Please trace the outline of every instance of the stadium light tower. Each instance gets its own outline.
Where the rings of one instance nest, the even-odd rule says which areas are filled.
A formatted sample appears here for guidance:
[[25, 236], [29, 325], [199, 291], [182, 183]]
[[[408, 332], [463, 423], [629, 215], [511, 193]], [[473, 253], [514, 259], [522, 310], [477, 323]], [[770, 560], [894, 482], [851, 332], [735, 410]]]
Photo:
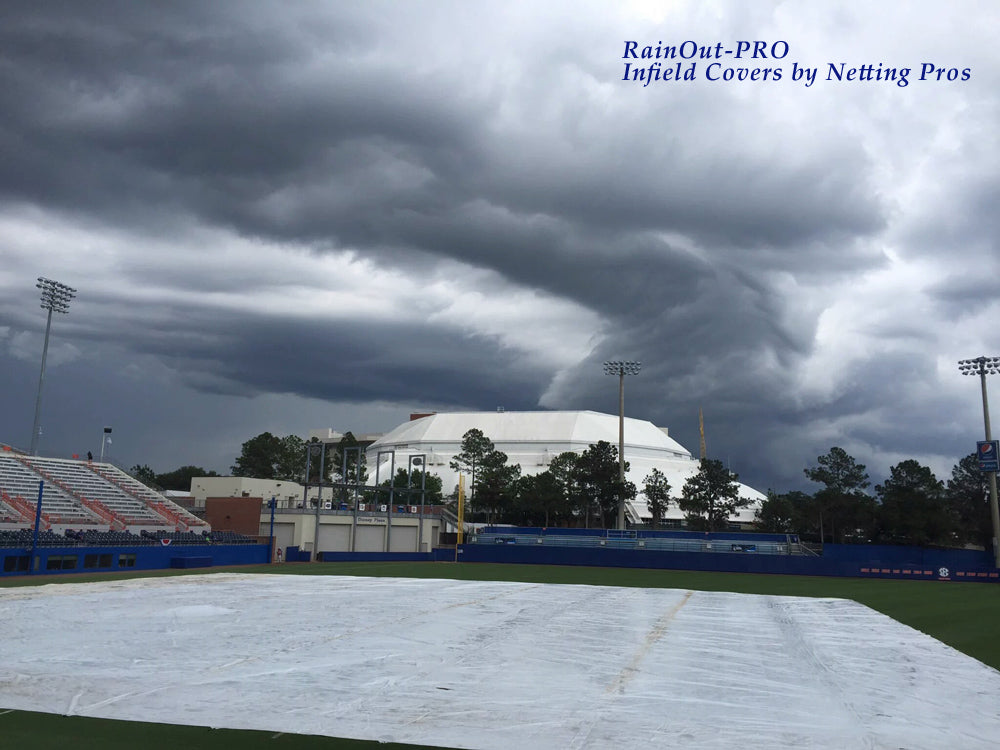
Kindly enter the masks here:
[[[960, 360], [958, 364], [963, 375], [980, 375], [985, 429], [985, 441], [992, 441], [987, 394], [986, 375], [1000, 373], [1000, 357], [988, 357], [983, 356], [973, 359]], [[987, 472], [990, 492], [990, 507], [993, 535], [993, 550], [995, 567], [1000, 568], [1000, 512], [998, 506], [996, 472]]]
[[112, 433], [112, 427], [106, 425], [103, 429], [101, 446], [100, 461], [103, 462], [105, 455], [105, 450], [106, 446], [111, 445], [112, 441], [111, 435]]
[[38, 277], [36, 287], [41, 290], [41, 307], [48, 311], [38, 388], [30, 447], [30, 455], [37, 455], [40, 432], [40, 420], [42, 392], [53, 311], [64, 314], [68, 313], [70, 299], [75, 297], [77, 291], [64, 284], [42, 277]]
[[624, 446], [624, 379], [626, 375], [635, 375], [640, 371], [641, 363], [636, 361], [604, 361], [604, 374], [619, 376], [619, 470], [620, 488], [618, 512], [617, 529], [625, 530], [625, 506], [624, 493], [625, 471]]

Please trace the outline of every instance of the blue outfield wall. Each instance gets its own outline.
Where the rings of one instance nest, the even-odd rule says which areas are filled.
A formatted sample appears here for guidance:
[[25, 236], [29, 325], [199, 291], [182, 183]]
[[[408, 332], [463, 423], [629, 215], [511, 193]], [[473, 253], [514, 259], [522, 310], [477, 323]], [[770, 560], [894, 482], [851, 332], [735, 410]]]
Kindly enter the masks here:
[[49, 575], [65, 573], [102, 572], [133, 570], [155, 570], [175, 568], [197, 568], [268, 563], [269, 544], [248, 544], [234, 545], [212, 544], [208, 545], [170, 545], [114, 547], [41, 547], [36, 549], [32, 560], [30, 549], [16, 548], [0, 548], [0, 576]]
[[[343, 552], [321, 551], [319, 555], [321, 562], [347, 562], [356, 561], [361, 562], [382, 561], [405, 562], [430, 562], [435, 560], [434, 554], [430, 552], [423, 553], [411, 552]], [[450, 550], [452, 557], [454, 557], [454, 551]]]
[[[466, 544], [459, 548], [457, 558], [460, 562], [566, 565], [777, 574], [998, 582], [1000, 575], [989, 553], [980, 551], [929, 549], [914, 547], [867, 545], [824, 545], [823, 556], [779, 555], [748, 553], [667, 551], [662, 550], [503, 544]], [[268, 544], [230, 545], [217, 544], [119, 547], [45, 547], [36, 549], [34, 561], [29, 550], [18, 548], [0, 548], [0, 576], [193, 568], [268, 563]], [[327, 562], [370, 561], [425, 562], [456, 560], [455, 549], [441, 548], [429, 553], [369, 553], [321, 552], [322, 559]], [[298, 559], [298, 550], [289, 547], [286, 560]]]
[[[678, 539], [704, 541], [724, 540], [729, 541], [786, 543], [790, 538], [794, 541], [798, 541], [798, 534], [751, 532], [732, 530], [713, 532], [701, 532], [685, 530], [661, 530], [639, 529], [627, 533], [634, 534], [636, 539]], [[487, 534], [515, 534], [529, 536], [588, 537], [609, 538], [609, 530], [601, 528], [592, 529], [549, 527], [486, 526], [478, 533]], [[611, 530], [610, 535], [621, 533]]]
[[779, 555], [761, 555], [749, 553], [719, 553], [621, 549], [602, 547], [559, 547], [539, 545], [473, 545], [462, 545], [458, 559], [464, 562], [594, 566], [791, 575], [801, 575], [999, 582], [1000, 575], [988, 554], [964, 550], [927, 550], [919, 548], [854, 545], [825, 545], [823, 556]]
[[823, 548], [823, 557], [844, 561], [849, 561], [874, 565], [939, 567], [944, 566], [952, 568], [967, 567], [978, 569], [993, 569], [993, 558], [989, 552], [978, 550], [925, 548], [909, 546], [875, 545], [826, 544]]

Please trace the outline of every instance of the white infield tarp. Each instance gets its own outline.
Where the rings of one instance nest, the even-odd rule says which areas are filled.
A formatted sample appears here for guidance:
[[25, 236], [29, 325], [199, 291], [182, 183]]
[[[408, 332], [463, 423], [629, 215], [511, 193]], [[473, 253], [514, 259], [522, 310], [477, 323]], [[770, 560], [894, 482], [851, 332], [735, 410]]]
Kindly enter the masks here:
[[204, 576], [0, 589], [0, 707], [121, 719], [324, 735], [467, 748], [790, 748], [993, 749], [1000, 746], [1000, 673], [928, 636], [851, 601], [615, 587], [348, 577], [219, 574]]

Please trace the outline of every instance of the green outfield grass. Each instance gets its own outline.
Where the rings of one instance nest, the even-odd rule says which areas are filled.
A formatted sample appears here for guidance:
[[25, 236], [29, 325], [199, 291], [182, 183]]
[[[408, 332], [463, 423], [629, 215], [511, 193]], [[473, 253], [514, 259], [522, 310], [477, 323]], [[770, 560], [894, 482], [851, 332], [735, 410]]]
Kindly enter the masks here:
[[20, 711], [0, 712], [0, 747], [30, 750], [342, 750], [435, 750], [429, 746], [423, 746], [256, 731], [220, 729], [64, 716]]
[[[201, 570], [11, 578], [0, 580], [0, 586], [38, 585], [44, 583], [71, 585], [77, 582], [222, 572], [435, 578], [667, 588], [792, 596], [851, 598], [938, 639], [996, 669], [1000, 669], [1000, 639], [995, 638], [1000, 617], [1000, 588], [997, 584], [740, 574], [663, 570], [558, 566], [436, 563], [354, 562], [247, 566]], [[184, 746], [185, 750], [243, 750], [295, 748], [322, 750], [417, 747], [342, 739], [127, 722], [0, 711], [0, 735], [11, 748], [94, 750], [123, 750], [140, 746], [145, 750], [166, 750]]]

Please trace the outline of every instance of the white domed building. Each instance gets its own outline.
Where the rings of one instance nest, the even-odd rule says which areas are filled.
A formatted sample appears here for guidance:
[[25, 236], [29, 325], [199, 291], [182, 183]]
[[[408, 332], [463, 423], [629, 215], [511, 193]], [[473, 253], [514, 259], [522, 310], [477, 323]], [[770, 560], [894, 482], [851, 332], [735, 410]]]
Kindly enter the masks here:
[[[410, 456], [425, 455], [428, 473], [439, 475], [445, 494], [450, 493], [458, 482], [458, 473], [448, 465], [460, 452], [463, 435], [472, 428], [478, 429], [501, 451], [507, 455], [509, 464], [520, 464], [522, 475], [538, 474], [546, 471], [552, 459], [564, 452], [582, 453], [601, 440], [618, 447], [619, 416], [587, 411], [498, 412], [467, 412], [418, 415], [379, 438], [366, 449], [369, 479], [373, 482], [377, 471], [381, 481], [391, 475], [390, 462], [394, 459], [396, 469], [409, 467]], [[666, 428], [660, 428], [645, 420], [626, 418], [624, 422], [624, 454], [629, 466], [626, 478], [635, 484], [640, 494], [625, 509], [630, 522], [648, 523], [650, 518], [642, 490], [646, 478], [654, 468], [662, 472], [671, 486], [673, 498], [679, 497], [686, 480], [698, 471], [699, 462], [688, 450], [670, 437]], [[751, 524], [765, 495], [740, 483], [740, 496], [751, 501], [749, 506], [738, 511], [730, 520], [741, 525]], [[684, 516], [674, 501], [665, 517], [665, 521], [681, 521]], [[382, 466], [377, 466], [380, 451], [394, 454], [382, 453]]]

